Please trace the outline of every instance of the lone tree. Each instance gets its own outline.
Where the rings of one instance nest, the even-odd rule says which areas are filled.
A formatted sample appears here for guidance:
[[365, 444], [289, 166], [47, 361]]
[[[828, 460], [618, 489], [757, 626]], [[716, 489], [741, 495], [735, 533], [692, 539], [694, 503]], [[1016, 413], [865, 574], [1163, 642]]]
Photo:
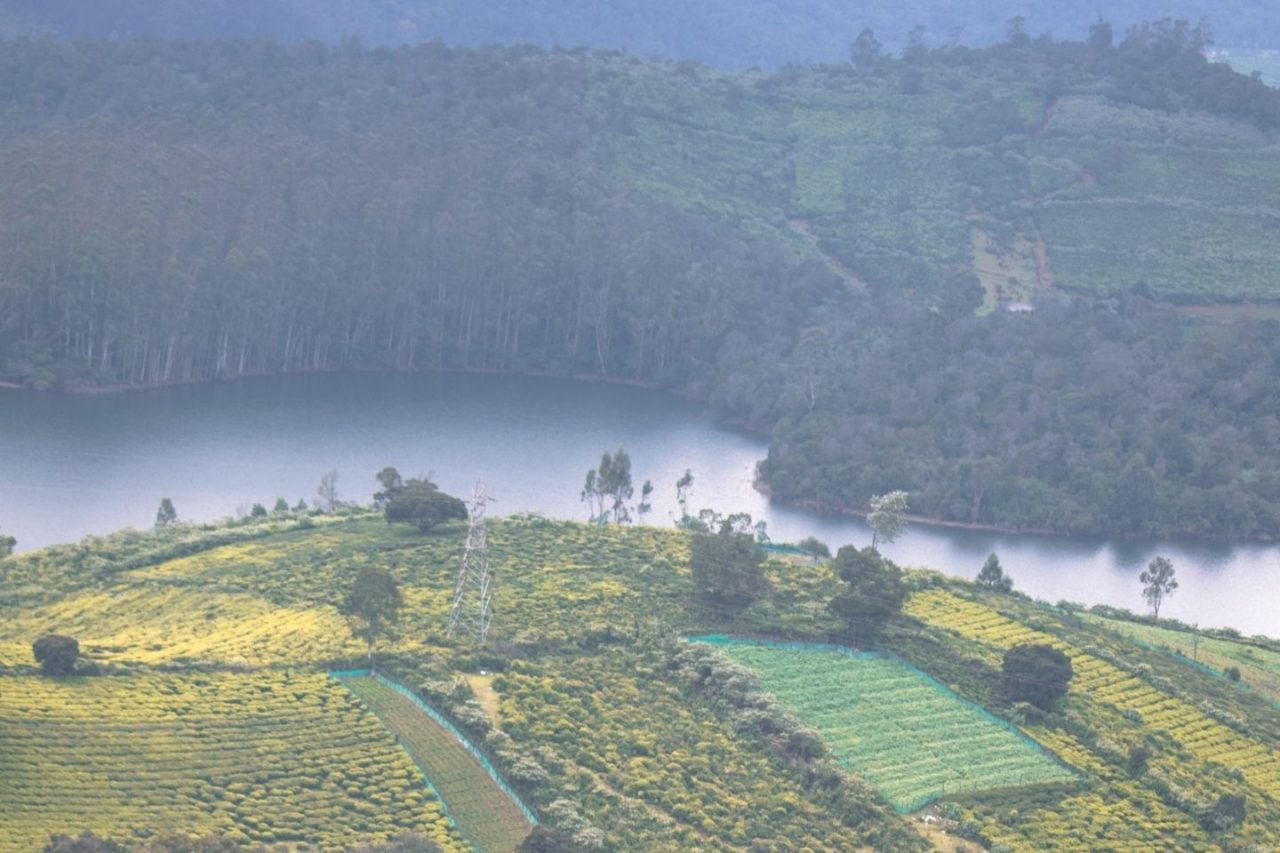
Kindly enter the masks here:
[[385, 505], [384, 513], [388, 523], [414, 523], [420, 532], [425, 533], [443, 522], [451, 520], [466, 520], [468, 516], [466, 505], [461, 499], [443, 492], [429, 478], [407, 480], [391, 496]]
[[1002, 689], [1007, 700], [1028, 702], [1044, 710], [1051, 710], [1066, 693], [1069, 682], [1073, 675], [1072, 664], [1067, 655], [1051, 646], [1042, 644], [1022, 644], [1013, 647], [1006, 652], [1002, 661]]
[[1013, 588], [1013, 582], [1011, 578], [1004, 574], [1001, 564], [997, 555], [993, 552], [987, 558], [976, 579], [977, 584], [995, 591], [1005, 593], [1011, 592]]
[[16, 545], [16, 540], [13, 536], [5, 535], [0, 535], [0, 560], [11, 555]]
[[52, 634], [41, 636], [33, 644], [33, 655], [41, 667], [43, 674], [50, 676], [65, 676], [73, 674], [76, 662], [79, 656], [79, 645], [76, 639], [68, 636]]
[[340, 505], [339, 495], [336, 484], [338, 479], [338, 474], [337, 470], [331, 470], [323, 475], [317, 489], [317, 506], [321, 508], [328, 513], [334, 513]]
[[883, 495], [873, 496], [870, 502], [870, 511], [867, 516], [867, 521], [873, 532], [872, 548], [876, 548], [881, 543], [891, 543], [905, 531], [908, 493], [904, 491], [894, 491]]
[[676, 526], [687, 527], [689, 522], [688, 503], [694, 484], [694, 478], [691, 469], [687, 469], [676, 484], [677, 502], [681, 511], [681, 518]]
[[845, 635], [856, 641], [869, 642], [879, 635], [890, 618], [899, 611], [909, 591], [898, 566], [882, 557], [874, 548], [857, 549], [852, 546], [843, 546], [837, 553], [831, 565], [846, 586], [828, 603], [828, 610], [843, 621]]
[[693, 533], [690, 561], [694, 583], [700, 597], [735, 609], [746, 607], [769, 592], [770, 586], [763, 573], [764, 553], [758, 546], [753, 535], [722, 527], [720, 532]]
[[1172, 562], [1163, 556], [1157, 556], [1152, 559], [1147, 568], [1140, 575], [1140, 582], [1144, 585], [1142, 593], [1147, 602], [1152, 609], [1154, 618], [1158, 620], [1161, 606], [1165, 598], [1170, 597], [1178, 587]]
[[352, 631], [355, 637], [366, 640], [368, 659], [372, 665], [374, 647], [376, 640], [387, 634], [398, 619], [399, 613], [404, 604], [403, 597], [395, 581], [389, 573], [381, 569], [366, 567], [361, 569], [341, 605], [340, 611], [352, 624]]
[[650, 480], [645, 480], [642, 486], [641, 493], [641, 499], [636, 509], [638, 523], [643, 525], [646, 515], [652, 511], [651, 497], [654, 491], [654, 486]]
[[155, 526], [158, 528], [169, 526], [177, 521], [177, 514], [173, 503], [170, 498], [165, 497], [161, 499], [156, 515]]

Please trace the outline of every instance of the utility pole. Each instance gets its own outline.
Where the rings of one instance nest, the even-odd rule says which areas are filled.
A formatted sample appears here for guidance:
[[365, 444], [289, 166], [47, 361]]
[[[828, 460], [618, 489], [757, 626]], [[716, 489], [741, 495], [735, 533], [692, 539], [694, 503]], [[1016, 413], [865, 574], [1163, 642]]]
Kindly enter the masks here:
[[492, 577], [489, 571], [487, 556], [486, 507], [489, 500], [483, 481], [477, 481], [473, 494], [469, 511], [470, 523], [452, 603], [447, 635], [452, 637], [460, 630], [472, 636], [481, 646], [486, 643], [492, 616]]

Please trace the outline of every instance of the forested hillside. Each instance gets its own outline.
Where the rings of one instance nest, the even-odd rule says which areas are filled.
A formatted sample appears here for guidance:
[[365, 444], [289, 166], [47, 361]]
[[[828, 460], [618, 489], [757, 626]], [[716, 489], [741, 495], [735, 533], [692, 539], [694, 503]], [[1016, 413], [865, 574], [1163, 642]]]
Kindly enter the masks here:
[[409, 44], [437, 38], [463, 45], [517, 44], [624, 49], [639, 55], [694, 60], [729, 69], [848, 59], [850, 42], [866, 27], [897, 51], [916, 38], [933, 47], [955, 44], [984, 45], [1003, 40], [1012, 20], [1021, 16], [1027, 33], [1050, 33], [1059, 38], [1082, 38], [1101, 11], [1122, 31], [1145, 20], [1208, 18], [1221, 45], [1269, 47], [1280, 45], [1280, 12], [1267, 0], [1234, 0], [1226, 4], [1197, 0], [1126, 0], [1101, 6], [1089, 3], [1024, 0], [946, 2], [930, 1], [843, 3], [835, 0], [575, 0], [548, 3], [543, 0], [327, 0], [321, 4], [307, 0], [0, 0], [0, 32], [63, 37], [149, 34], [173, 38], [270, 37], [288, 41], [315, 39], [336, 43], [354, 35], [369, 44]]
[[1274, 535], [1280, 531], [1280, 350], [1275, 279], [1280, 93], [1203, 60], [1204, 32], [1169, 23], [1140, 29], [1116, 45], [1103, 25], [1083, 44], [1014, 37], [992, 49], [917, 50], [892, 61], [864, 39], [856, 64], [737, 75], [610, 54], [422, 46], [400, 49], [130, 40], [73, 44], [0, 42], [0, 360], [4, 379], [29, 385], [144, 384], [324, 369], [478, 369], [583, 374], [688, 390], [774, 438], [763, 472], [777, 497], [858, 509], [874, 493], [909, 488], [913, 511], [959, 521], [1069, 531]]

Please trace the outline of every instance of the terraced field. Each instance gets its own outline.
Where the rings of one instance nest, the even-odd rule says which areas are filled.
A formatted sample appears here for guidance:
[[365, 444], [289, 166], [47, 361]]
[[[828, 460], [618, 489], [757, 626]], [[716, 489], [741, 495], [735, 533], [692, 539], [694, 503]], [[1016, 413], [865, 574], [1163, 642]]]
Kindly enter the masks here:
[[1248, 643], [1215, 636], [1201, 635], [1198, 640], [1186, 631], [1101, 616], [1090, 613], [1080, 613], [1080, 617], [1091, 623], [1155, 647], [1166, 649], [1185, 658], [1194, 658], [1196, 662], [1220, 672], [1234, 666], [1240, 670], [1243, 684], [1267, 696], [1276, 702], [1280, 702], [1280, 652]]
[[1073, 780], [1076, 776], [1007, 725], [960, 698], [916, 670], [893, 660], [844, 652], [787, 648], [747, 642], [716, 644], [717, 650], [759, 674], [761, 686], [820, 734], [836, 756], [864, 778], [899, 811], [912, 811], [944, 795]]
[[522, 808], [508, 796], [457, 738], [416, 705], [412, 700], [383, 681], [371, 676], [342, 678], [342, 683], [370, 709], [396, 737], [431, 781], [451, 816], [477, 851], [484, 853], [513, 853], [529, 833], [532, 825]]
[[1090, 699], [1124, 711], [1136, 712], [1146, 728], [1166, 732], [1196, 758], [1238, 770], [1244, 779], [1272, 798], [1280, 798], [1280, 758], [1273, 749], [1228, 727], [1187, 702], [1164, 693], [1139, 678], [1098, 657], [1083, 652], [1048, 634], [1003, 616], [988, 607], [937, 589], [912, 596], [905, 609], [913, 616], [966, 637], [1004, 650], [1021, 643], [1045, 643], [1061, 649], [1071, 658], [1074, 674], [1070, 690], [1087, 695]]
[[237, 842], [306, 844], [333, 851], [410, 830], [430, 836], [450, 852], [468, 849], [408, 756], [383, 726], [340, 686], [322, 674], [276, 671], [248, 675], [230, 674], [149, 675], [117, 678], [61, 679], [9, 677], [0, 682], [0, 802], [4, 803], [0, 852], [25, 853], [42, 848], [51, 834], [89, 831], [128, 842], [159, 831], [215, 833]]

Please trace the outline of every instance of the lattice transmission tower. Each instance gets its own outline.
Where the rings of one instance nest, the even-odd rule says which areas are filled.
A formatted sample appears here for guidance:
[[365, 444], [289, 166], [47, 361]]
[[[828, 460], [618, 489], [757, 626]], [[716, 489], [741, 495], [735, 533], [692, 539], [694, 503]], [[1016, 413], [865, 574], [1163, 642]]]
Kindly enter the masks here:
[[447, 634], [451, 637], [460, 630], [476, 639], [482, 645], [486, 643], [492, 616], [492, 579], [487, 560], [486, 509], [489, 499], [483, 482], [477, 481], [469, 510], [470, 523], [452, 604]]

